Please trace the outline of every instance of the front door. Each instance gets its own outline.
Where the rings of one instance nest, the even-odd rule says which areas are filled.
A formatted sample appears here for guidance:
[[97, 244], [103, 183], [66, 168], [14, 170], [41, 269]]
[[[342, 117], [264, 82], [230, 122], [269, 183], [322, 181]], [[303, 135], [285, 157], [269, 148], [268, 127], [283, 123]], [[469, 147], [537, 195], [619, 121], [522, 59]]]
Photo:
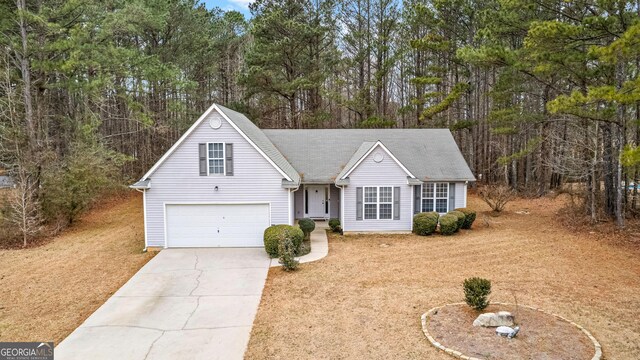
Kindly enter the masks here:
[[305, 191], [307, 202], [307, 217], [314, 218], [327, 218], [328, 200], [328, 189], [326, 185], [309, 185], [305, 187]]

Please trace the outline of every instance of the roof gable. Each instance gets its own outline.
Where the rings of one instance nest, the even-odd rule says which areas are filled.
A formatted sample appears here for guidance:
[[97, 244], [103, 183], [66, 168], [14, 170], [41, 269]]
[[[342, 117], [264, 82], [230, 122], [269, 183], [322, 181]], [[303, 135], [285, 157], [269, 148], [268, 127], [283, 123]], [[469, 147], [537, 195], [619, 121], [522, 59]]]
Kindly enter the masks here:
[[152, 167], [141, 179], [141, 181], [147, 180], [167, 159], [177, 149], [186, 141], [189, 136], [210, 115], [212, 111], [216, 111], [251, 145], [288, 181], [296, 183], [300, 183], [300, 178], [297, 172], [288, 162], [261, 130], [243, 115], [239, 113], [224, 107], [217, 104], [212, 104], [196, 121]]
[[407, 175], [408, 177], [415, 178], [415, 176], [392, 154], [384, 145], [380, 140], [376, 142], [363, 142], [363, 143], [354, 154], [345, 167], [337, 176], [336, 180], [342, 180], [346, 178], [360, 165], [362, 161], [366, 158], [377, 148], [382, 148], [396, 163]]

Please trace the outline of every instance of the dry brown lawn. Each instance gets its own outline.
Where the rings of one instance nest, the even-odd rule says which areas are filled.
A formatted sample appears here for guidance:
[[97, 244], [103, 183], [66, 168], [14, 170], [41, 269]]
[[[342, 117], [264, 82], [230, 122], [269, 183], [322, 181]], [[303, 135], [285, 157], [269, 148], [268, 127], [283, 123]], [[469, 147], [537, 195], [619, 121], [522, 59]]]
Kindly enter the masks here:
[[113, 199], [90, 212], [69, 230], [57, 236], [42, 246], [17, 250], [0, 250], [0, 341], [50, 341], [59, 342], [78, 326], [154, 255], [141, 252], [144, 247], [142, 201], [139, 193], [125, 198]]
[[[600, 341], [607, 359], [640, 359], [640, 252], [637, 245], [615, 241], [591, 231], [576, 232], [559, 225], [556, 214], [563, 201], [546, 199], [522, 199], [509, 204], [507, 213], [495, 219], [481, 213], [472, 230], [449, 237], [437, 236], [385, 235], [331, 236], [329, 256], [317, 263], [302, 264], [296, 273], [286, 273], [278, 268], [271, 269], [245, 357], [252, 359], [448, 359], [430, 345], [421, 331], [420, 316], [431, 307], [462, 300], [462, 282], [465, 277], [479, 276], [491, 279], [493, 284], [492, 300], [519, 303], [537, 307], [559, 314], [584, 326]], [[485, 213], [489, 209], [473, 196], [469, 206]]]

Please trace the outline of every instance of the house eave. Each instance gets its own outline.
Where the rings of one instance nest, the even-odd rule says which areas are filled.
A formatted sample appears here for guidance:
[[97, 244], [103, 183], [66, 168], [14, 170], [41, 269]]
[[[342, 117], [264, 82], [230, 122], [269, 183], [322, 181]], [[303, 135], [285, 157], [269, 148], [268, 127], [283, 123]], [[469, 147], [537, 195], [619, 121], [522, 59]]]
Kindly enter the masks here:
[[349, 178], [345, 178], [343, 179], [339, 179], [335, 181], [335, 184], [338, 186], [348, 186], [350, 184], [350, 180]]
[[151, 188], [151, 183], [150, 179], [146, 179], [148, 180], [141, 180], [129, 186], [129, 188], [139, 190], [146, 190]]
[[294, 181], [290, 181], [286, 179], [282, 179], [282, 188], [289, 189], [297, 189], [300, 185], [299, 183]]

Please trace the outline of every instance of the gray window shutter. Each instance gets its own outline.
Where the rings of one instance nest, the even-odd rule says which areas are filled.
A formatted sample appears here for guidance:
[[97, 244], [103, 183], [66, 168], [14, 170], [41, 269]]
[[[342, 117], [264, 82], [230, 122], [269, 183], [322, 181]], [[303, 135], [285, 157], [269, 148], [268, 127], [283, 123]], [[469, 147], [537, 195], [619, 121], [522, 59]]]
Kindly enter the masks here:
[[419, 213], [422, 212], [422, 205], [421, 201], [422, 193], [422, 185], [417, 185], [415, 186], [414, 187], [414, 215]]
[[198, 143], [199, 151], [199, 175], [202, 176], [207, 176], [207, 144], [205, 143], [200, 143], [199, 145]]
[[363, 188], [361, 187], [357, 187], [356, 190], [356, 220], [363, 220]]
[[233, 143], [226, 143], [225, 146], [225, 158], [226, 176], [233, 176], [234, 174], [233, 152]]
[[449, 211], [451, 211], [455, 209], [455, 183], [449, 183]]
[[393, 202], [393, 206], [394, 220], [400, 220], [400, 187], [394, 187], [393, 193], [394, 197]]

